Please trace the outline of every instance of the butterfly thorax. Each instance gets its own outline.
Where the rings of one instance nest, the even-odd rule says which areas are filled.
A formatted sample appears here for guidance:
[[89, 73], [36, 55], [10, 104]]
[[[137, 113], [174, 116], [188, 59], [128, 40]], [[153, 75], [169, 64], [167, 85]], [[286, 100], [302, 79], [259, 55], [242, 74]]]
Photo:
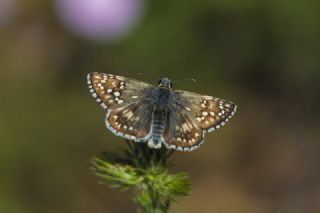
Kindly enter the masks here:
[[156, 88], [155, 94], [156, 98], [155, 100], [156, 100], [155, 104], [157, 109], [161, 110], [165, 110], [171, 102], [173, 98], [173, 95], [171, 91], [166, 88]]
[[172, 103], [173, 95], [171, 88], [172, 88], [172, 82], [167, 78], [161, 78], [163, 79], [159, 80], [158, 86], [154, 91], [157, 108], [163, 110], [167, 108], [170, 102], [171, 103]]
[[155, 100], [153, 114], [152, 120], [151, 139], [149, 142], [149, 146], [156, 148], [160, 148], [161, 146], [161, 137], [163, 133], [166, 123], [170, 106], [173, 103], [174, 99], [174, 95], [171, 90], [170, 84], [167, 84], [164, 86], [160, 84], [159, 85], [154, 91]]

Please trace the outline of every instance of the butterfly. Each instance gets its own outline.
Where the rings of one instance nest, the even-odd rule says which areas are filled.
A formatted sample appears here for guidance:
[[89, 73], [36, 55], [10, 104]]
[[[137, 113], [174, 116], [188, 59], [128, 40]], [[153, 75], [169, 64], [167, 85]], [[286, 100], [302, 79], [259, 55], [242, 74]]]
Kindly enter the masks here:
[[106, 111], [106, 115], [105, 122], [108, 129], [118, 136], [137, 142], [146, 142], [149, 148], [160, 149], [163, 145], [169, 149], [174, 149], [182, 151], [191, 151], [198, 148], [204, 141], [205, 133], [214, 131], [220, 128], [235, 114], [237, 107], [234, 103], [218, 98], [180, 90], [172, 91], [172, 81], [167, 78], [161, 78], [156, 86], [140, 81], [112, 74], [98, 73], [91, 73], [87, 75], [87, 81], [90, 92], [95, 99]]

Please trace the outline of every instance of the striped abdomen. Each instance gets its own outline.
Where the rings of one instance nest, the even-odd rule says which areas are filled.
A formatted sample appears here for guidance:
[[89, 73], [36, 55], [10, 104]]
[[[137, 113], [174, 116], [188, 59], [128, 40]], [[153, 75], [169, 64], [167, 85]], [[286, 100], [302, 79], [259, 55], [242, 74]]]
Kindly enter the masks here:
[[155, 145], [159, 143], [160, 143], [160, 141], [162, 134], [164, 130], [167, 115], [167, 111], [166, 109], [164, 110], [155, 110], [153, 113], [152, 130], [152, 139], [155, 144]]

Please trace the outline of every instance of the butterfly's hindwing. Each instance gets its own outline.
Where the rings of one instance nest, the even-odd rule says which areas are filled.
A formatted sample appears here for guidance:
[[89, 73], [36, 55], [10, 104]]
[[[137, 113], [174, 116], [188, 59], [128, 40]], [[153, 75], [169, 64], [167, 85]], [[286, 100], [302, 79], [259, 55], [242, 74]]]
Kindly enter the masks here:
[[209, 132], [216, 130], [225, 125], [234, 114], [236, 112], [237, 106], [231, 102], [222, 99], [190, 92], [184, 91], [175, 91], [176, 101], [177, 104], [185, 108], [189, 113], [193, 115], [194, 119], [196, 119], [199, 124], [201, 128]]
[[87, 79], [90, 91], [92, 95], [101, 106], [105, 109], [115, 109], [126, 105], [144, 98], [150, 91], [153, 86], [149, 84], [132, 79], [110, 74], [98, 73], [92, 73], [87, 75]]
[[125, 138], [139, 142], [146, 141], [150, 136], [150, 131], [152, 119], [152, 109], [147, 102], [139, 101], [128, 105], [118, 109], [112, 110], [107, 114], [106, 119], [106, 124], [109, 129], [114, 133]]
[[169, 111], [167, 120], [165, 128], [163, 134], [163, 141], [168, 148], [186, 151], [191, 151], [199, 147], [199, 145], [203, 142], [204, 136], [204, 132], [200, 127], [198, 122], [192, 118], [188, 112], [184, 109], [177, 105], [172, 107]]

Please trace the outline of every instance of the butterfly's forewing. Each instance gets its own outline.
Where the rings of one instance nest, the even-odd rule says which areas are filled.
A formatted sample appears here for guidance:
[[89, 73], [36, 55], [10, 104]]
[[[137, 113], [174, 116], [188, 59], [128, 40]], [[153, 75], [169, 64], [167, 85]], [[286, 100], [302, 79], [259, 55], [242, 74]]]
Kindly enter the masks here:
[[174, 92], [176, 99], [176, 104], [182, 107], [189, 112], [198, 123], [200, 127], [208, 132], [210, 132], [223, 126], [234, 114], [236, 112], [237, 106], [231, 102], [222, 99], [204, 95], [199, 94], [185, 91], [176, 91]]
[[178, 105], [173, 105], [169, 109], [165, 127], [162, 137], [163, 137], [163, 141], [168, 148], [186, 151], [191, 151], [199, 146], [203, 141], [204, 137], [204, 133], [199, 124], [192, 116], [192, 115], [187, 112], [187, 110]]
[[107, 110], [106, 123], [107, 128], [117, 135], [131, 140], [140, 141], [146, 140], [149, 136], [151, 126], [152, 114], [152, 106], [150, 106], [150, 100], [149, 96], [153, 88], [150, 84], [116, 75], [100, 73], [90, 73], [87, 77], [89, 88], [92, 95], [103, 108]]
[[149, 92], [153, 87], [152, 85], [139, 81], [132, 79], [110, 74], [100, 73], [92, 73], [87, 75], [87, 82], [89, 86], [90, 92], [96, 100], [104, 109], [113, 110], [145, 98], [145, 96], [149, 94]]

